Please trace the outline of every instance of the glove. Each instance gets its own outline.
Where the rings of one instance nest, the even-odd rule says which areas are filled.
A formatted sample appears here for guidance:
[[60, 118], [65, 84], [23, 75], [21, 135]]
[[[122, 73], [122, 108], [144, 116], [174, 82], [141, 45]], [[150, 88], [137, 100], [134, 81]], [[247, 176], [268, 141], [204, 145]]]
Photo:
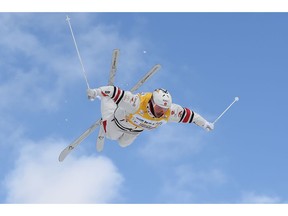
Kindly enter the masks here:
[[87, 95], [89, 100], [93, 100], [97, 97], [97, 93], [96, 89], [89, 89], [91, 88], [87, 89]]
[[203, 127], [207, 132], [208, 130], [208, 132], [213, 130], [214, 128], [214, 124], [207, 121], [206, 121], [205, 125]]
[[194, 113], [193, 123], [194, 123], [199, 126], [203, 128], [208, 131], [210, 131], [214, 129], [214, 124], [209, 122], [206, 120], [201, 116], [195, 112]]

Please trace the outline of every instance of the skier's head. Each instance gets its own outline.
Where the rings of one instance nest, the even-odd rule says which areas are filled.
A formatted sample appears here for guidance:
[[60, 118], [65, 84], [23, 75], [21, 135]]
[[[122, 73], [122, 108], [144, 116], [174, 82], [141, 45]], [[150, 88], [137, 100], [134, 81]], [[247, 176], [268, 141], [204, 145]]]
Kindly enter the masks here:
[[155, 90], [154, 90], [152, 94], [151, 102], [152, 106], [151, 108], [155, 117], [159, 118], [160, 117], [171, 107], [172, 101], [172, 97], [168, 91], [164, 89], [160, 88], [159, 88]]

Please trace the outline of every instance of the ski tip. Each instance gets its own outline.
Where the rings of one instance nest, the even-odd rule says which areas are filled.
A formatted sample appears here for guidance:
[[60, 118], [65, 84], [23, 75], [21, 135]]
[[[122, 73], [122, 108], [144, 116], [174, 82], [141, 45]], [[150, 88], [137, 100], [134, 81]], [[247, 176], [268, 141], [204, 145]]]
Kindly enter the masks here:
[[61, 152], [58, 158], [59, 163], [60, 162], [63, 162], [66, 157], [67, 154], [65, 154], [62, 152]]
[[58, 158], [59, 163], [60, 161], [61, 163], [64, 159], [63, 157], [62, 159], [60, 155]]
[[158, 68], [156, 69], [160, 69], [161, 68], [161, 64], [157, 64], [154, 66]]
[[161, 69], [161, 65], [160, 64], [156, 64], [156, 66], [155, 64], [151, 70], [154, 72], [152, 73], [154, 73], [159, 70]]

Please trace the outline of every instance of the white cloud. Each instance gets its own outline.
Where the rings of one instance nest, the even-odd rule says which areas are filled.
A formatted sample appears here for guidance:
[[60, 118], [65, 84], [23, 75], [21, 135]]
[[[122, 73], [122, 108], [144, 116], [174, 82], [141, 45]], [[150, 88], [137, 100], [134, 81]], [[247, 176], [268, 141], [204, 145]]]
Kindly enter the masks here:
[[246, 203], [263, 204], [267, 204], [280, 203], [282, 199], [276, 196], [271, 196], [263, 194], [258, 194], [254, 192], [243, 192], [241, 200], [242, 203]]
[[194, 154], [198, 153], [205, 144], [205, 140], [203, 138], [205, 131], [198, 130], [194, 124], [188, 124], [176, 125], [176, 123], [169, 123], [154, 131], [148, 132], [149, 136], [145, 136], [145, 140], [144, 144], [139, 151], [141, 155], [149, 161], [153, 162], [164, 162], [173, 161], [184, 157], [188, 155], [190, 156]]
[[175, 174], [178, 180], [179, 186], [183, 185], [188, 184], [194, 185], [195, 181], [202, 184], [209, 183], [215, 184], [213, 183], [221, 184], [226, 182], [226, 178], [224, 174], [219, 169], [215, 168], [209, 170], [205, 170], [197, 171], [190, 166], [188, 165], [180, 165], [182, 166], [178, 166], [175, 170]]
[[71, 155], [62, 163], [58, 162], [57, 158], [60, 150], [68, 143], [58, 140], [47, 140], [37, 143], [30, 142], [26, 143], [18, 143], [21, 147], [18, 160], [16, 161], [14, 169], [9, 172], [4, 182], [7, 198], [6, 203], [108, 203], [116, 200], [121, 199], [120, 192], [124, 179], [111, 160], [106, 157], [84, 157], [76, 158]]
[[[7, 194], [7, 202], [12, 203], [85, 203], [90, 202], [95, 203], [112, 202], [119, 198], [123, 177], [111, 160], [105, 157], [86, 157], [76, 158], [72, 156], [66, 159], [61, 165], [57, 160], [59, 152], [67, 143], [60, 140], [41, 140], [37, 143], [31, 132], [40, 125], [31, 126], [29, 121], [23, 122], [17, 117], [25, 114], [29, 120], [29, 115], [46, 111], [61, 111], [61, 102], [68, 100], [82, 90], [85, 97], [85, 86], [81, 68], [66, 19], [66, 14], [60, 13], [6, 13], [0, 15], [1, 38], [0, 45], [0, 68], [1, 72], [0, 79], [0, 111], [3, 115], [0, 120], [0, 129], [4, 132], [0, 136], [1, 154], [11, 159], [5, 168], [5, 172], [9, 169], [13, 158], [18, 150], [20, 155], [13, 168], [8, 174], [2, 173], [1, 177], [6, 176], [4, 187]], [[122, 76], [115, 80], [121, 84], [134, 84], [138, 77], [144, 74], [134, 75], [145, 71], [143, 58], [141, 59], [143, 47], [141, 38], [131, 37], [125, 37], [119, 34], [117, 26], [110, 26], [98, 23], [95, 14], [79, 13], [70, 14], [72, 24], [91, 87], [96, 87], [107, 83], [112, 51], [115, 48], [120, 48], [121, 52], [118, 70]], [[25, 133], [28, 129], [31, 137], [26, 138]], [[46, 133], [44, 137], [50, 137]]]
[[163, 183], [159, 189], [158, 198], [161, 202], [174, 203], [194, 203], [202, 199], [197, 196], [202, 196], [202, 194], [208, 193], [209, 189], [223, 185], [227, 182], [227, 178], [224, 172], [219, 168], [215, 167], [208, 169], [199, 170], [191, 165], [184, 162], [187, 159], [201, 152], [202, 148], [206, 146], [205, 138], [208, 134], [203, 129], [193, 124], [176, 124], [170, 123], [154, 131], [149, 132], [149, 135], [145, 136], [145, 142], [143, 142], [139, 151], [140, 155], [155, 168], [160, 170], [156, 171], [162, 179]]
[[[165, 200], [169, 203], [196, 203], [200, 201], [203, 194], [209, 194], [213, 188], [221, 186], [227, 182], [227, 177], [221, 169], [215, 168], [208, 169], [202, 170], [198, 170], [192, 166], [187, 164], [182, 164], [171, 169], [169, 174], [169, 178], [167, 177], [164, 182], [163, 186], [161, 189], [161, 200]], [[206, 202], [210, 202], [207, 199]]]

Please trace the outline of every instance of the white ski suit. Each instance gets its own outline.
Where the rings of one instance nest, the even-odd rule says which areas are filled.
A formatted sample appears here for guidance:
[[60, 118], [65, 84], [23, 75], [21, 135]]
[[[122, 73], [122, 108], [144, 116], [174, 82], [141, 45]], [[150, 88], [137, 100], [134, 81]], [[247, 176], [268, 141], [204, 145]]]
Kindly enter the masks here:
[[198, 114], [187, 108], [184, 108], [177, 104], [172, 103], [171, 107], [166, 111], [164, 115], [159, 118], [156, 118], [151, 111], [150, 106], [150, 100], [152, 96], [152, 93], [133, 94], [129, 91], [125, 91], [115, 86], [105, 86], [94, 89], [87, 95], [93, 98], [100, 96], [101, 100], [102, 125], [105, 132], [105, 136], [109, 139], [118, 141], [120, 146], [125, 147], [131, 144], [142, 131], [154, 129], [168, 122], [189, 123], [194, 123], [199, 126], [200, 126], [209, 131], [213, 129], [214, 125], [206, 120]]

